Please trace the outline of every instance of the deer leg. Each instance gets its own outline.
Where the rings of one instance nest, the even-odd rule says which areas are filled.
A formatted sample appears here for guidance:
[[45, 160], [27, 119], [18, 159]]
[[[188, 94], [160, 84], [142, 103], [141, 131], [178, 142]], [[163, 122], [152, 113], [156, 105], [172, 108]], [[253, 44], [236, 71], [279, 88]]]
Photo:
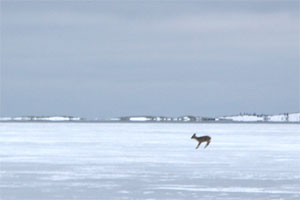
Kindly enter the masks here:
[[203, 148], [205, 148], [210, 144], [210, 140], [208, 140], [206, 146]]
[[198, 149], [201, 143], [200, 141], [196, 147], [196, 149]]

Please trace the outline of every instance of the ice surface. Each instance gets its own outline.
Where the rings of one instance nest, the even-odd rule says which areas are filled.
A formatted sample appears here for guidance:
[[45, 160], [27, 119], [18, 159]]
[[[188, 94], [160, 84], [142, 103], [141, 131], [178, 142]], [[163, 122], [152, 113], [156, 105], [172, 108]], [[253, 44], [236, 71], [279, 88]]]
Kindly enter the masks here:
[[[0, 200], [52, 200], [57, 199], [64, 200], [75, 199], [86, 200], [95, 199], [115, 200], [128, 199], [238, 199], [300, 199], [300, 144], [300, 130], [299, 124], [196, 124], [108, 123], [0, 123]], [[195, 131], [200, 135], [210, 135], [212, 139], [211, 143], [205, 150], [203, 144], [196, 150], [197, 141], [189, 139]]]

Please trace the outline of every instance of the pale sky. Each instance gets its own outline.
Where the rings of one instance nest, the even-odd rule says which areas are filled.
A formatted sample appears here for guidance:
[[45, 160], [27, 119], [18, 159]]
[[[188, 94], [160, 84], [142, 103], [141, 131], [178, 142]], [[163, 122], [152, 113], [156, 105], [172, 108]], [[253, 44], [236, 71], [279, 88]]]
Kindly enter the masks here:
[[299, 1], [213, 1], [151, 1], [147, 2], [131, 1], [15, 1], [1, 0], [1, 105], [0, 116], [48, 115], [70, 115], [91, 118], [136, 115], [154, 115], [177, 116], [185, 115], [214, 116], [237, 114], [243, 112], [273, 114], [299, 111], [299, 45]]

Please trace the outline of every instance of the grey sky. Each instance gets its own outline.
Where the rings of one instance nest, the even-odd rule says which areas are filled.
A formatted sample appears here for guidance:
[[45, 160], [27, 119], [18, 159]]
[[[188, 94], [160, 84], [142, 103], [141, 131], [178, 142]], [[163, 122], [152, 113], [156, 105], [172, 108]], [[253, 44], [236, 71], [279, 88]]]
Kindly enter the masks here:
[[225, 3], [221, 1], [212, 2], [204, 1], [195, 2], [175, 1], [162, 2], [154, 1], [140, 3], [136, 1], [117, 2], [91, 1], [87, 2], [75, 1], [31, 1], [21, 2], [1, 1], [1, 116], [38, 115], [71, 115], [87, 117], [105, 117], [131, 115], [162, 115], [175, 116], [187, 114], [209, 116], [234, 114], [242, 112], [270, 113], [295, 112], [299, 110], [299, 1], [267, 1], [263, 2], [233, 1]]

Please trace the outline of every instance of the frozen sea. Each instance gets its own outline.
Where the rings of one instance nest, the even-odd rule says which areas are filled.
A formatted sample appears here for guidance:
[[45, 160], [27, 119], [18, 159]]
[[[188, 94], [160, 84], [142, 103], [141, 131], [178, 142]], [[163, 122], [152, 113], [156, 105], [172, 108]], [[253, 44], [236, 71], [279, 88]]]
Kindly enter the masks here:
[[[172, 199], [220, 199], [224, 200], [235, 199], [300, 199], [300, 124], [192, 124], [152, 123], [0, 123], [0, 200], [67, 200], [71, 199], [90, 200], [110, 200], [135, 199], [139, 200]], [[204, 143], [196, 150], [197, 142], [189, 137], [195, 132], [199, 135], [210, 135], [212, 139], [211, 144], [204, 150]]]

